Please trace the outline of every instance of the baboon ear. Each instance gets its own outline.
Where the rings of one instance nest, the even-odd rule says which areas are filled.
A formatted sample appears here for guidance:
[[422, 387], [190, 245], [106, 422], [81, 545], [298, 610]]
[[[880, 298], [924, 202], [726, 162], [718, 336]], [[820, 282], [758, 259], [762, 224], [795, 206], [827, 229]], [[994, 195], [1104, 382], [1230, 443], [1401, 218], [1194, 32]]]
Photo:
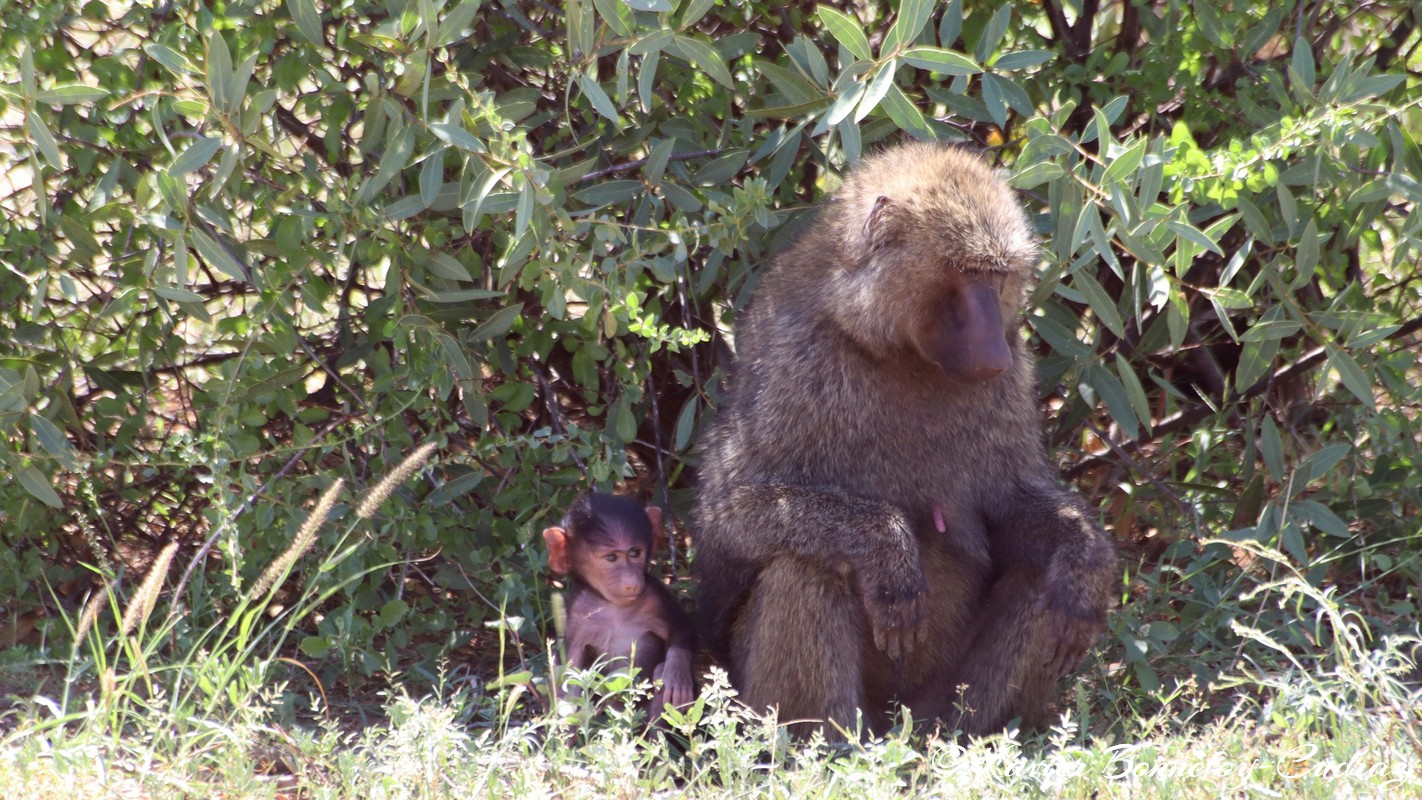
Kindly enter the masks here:
[[551, 572], [560, 575], [565, 575], [571, 572], [571, 560], [569, 550], [569, 538], [565, 529], [556, 526], [547, 528], [542, 532], [548, 551], [548, 563]]
[[651, 526], [653, 534], [652, 549], [657, 551], [666, 541], [666, 535], [663, 523], [663, 519], [662, 510], [656, 507], [648, 506], [645, 511]]
[[889, 198], [881, 195], [876, 198], [864, 222], [862, 233], [861, 250], [864, 262], [871, 259], [894, 242], [899, 232], [898, 218], [900, 210], [899, 206]]

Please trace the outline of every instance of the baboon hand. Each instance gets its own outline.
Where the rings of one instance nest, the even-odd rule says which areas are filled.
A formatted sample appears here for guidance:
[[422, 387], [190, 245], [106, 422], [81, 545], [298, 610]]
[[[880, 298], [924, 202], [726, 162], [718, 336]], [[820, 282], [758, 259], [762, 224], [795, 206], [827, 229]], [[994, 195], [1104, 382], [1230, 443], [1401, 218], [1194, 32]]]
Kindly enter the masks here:
[[871, 577], [861, 588], [866, 613], [876, 647], [894, 659], [912, 653], [916, 645], [923, 642], [927, 635], [925, 604], [927, 586], [920, 567], [916, 563], [908, 575], [890, 573]]
[[1047, 624], [1048, 638], [1043, 649], [1044, 661], [1048, 671], [1062, 677], [1076, 670], [1084, 659], [1086, 653], [1104, 631], [1106, 626], [1104, 610], [1088, 604], [1078, 588], [1051, 581], [1037, 599], [1037, 612], [1049, 614]]
[[694, 689], [690, 669], [666, 669], [666, 662], [656, 668], [654, 672], [654, 680], [661, 680], [661, 688], [658, 694], [658, 706], [663, 705], [681, 708], [691, 703], [694, 698]]

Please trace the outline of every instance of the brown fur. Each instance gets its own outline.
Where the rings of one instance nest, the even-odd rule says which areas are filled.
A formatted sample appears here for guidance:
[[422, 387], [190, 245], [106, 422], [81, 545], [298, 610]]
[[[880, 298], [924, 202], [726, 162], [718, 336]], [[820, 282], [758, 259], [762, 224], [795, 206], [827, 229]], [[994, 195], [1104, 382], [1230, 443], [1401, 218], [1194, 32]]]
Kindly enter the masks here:
[[[1060, 673], [1074, 666], [1102, 629], [1117, 568], [1113, 545], [1075, 495], [1059, 485], [1045, 455], [1033, 385], [1033, 364], [1019, 334], [1021, 309], [1037, 255], [1028, 224], [1012, 192], [980, 158], [961, 149], [909, 143], [867, 160], [851, 173], [814, 228], [777, 260], [736, 328], [738, 356], [727, 401], [704, 444], [695, 569], [703, 627], [745, 701], [754, 707], [778, 706], [782, 719], [832, 720], [851, 727], [859, 710], [874, 727], [885, 724], [892, 700], [907, 703], [918, 719], [939, 718], [970, 733], [994, 731], [1016, 716], [1035, 724], [1045, 712]], [[997, 340], [997, 309], [973, 306], [961, 340], [945, 317], [962, 316], [967, 291], [997, 292], [1003, 330]], [[956, 371], [973, 364], [968, 380]]]

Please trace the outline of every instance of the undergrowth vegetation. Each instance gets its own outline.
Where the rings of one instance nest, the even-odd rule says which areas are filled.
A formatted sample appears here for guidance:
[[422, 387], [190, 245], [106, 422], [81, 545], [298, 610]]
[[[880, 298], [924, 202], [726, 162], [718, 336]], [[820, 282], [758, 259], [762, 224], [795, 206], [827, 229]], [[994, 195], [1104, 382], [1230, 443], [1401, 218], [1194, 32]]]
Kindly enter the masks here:
[[[1414, 5], [1131, 1], [777, 3], [704, 0], [286, 0], [145, 4], [37, 0], [0, 11], [0, 570], [0, 688], [7, 697], [0, 783], [46, 794], [404, 796], [723, 794], [898, 796], [907, 787], [943, 796], [1422, 796], [1422, 718], [1416, 643], [1422, 575], [1418, 238], [1422, 225], [1422, 19]], [[537, 531], [586, 487], [617, 488], [668, 508], [675, 537], [659, 568], [680, 588], [696, 544], [690, 505], [698, 435], [715, 413], [735, 323], [764, 266], [861, 155], [905, 136], [977, 145], [1009, 174], [1042, 237], [1043, 257], [1024, 332], [1037, 356], [1046, 433], [1064, 476], [1096, 505], [1128, 558], [1109, 635], [1063, 699], [1057, 728], [969, 742], [910, 730], [848, 749], [793, 744], [712, 685], [693, 709], [650, 735], [634, 714], [548, 706], [544, 684], [552, 610]], [[604, 694], [638, 691], [614, 675]]]

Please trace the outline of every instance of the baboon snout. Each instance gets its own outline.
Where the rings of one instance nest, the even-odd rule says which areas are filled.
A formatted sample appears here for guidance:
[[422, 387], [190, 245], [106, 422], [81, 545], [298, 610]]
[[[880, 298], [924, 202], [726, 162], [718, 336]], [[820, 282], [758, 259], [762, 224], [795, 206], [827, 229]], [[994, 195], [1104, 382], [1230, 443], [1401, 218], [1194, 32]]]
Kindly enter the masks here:
[[951, 379], [963, 383], [981, 383], [997, 377], [1011, 367], [1012, 357], [1005, 334], [997, 285], [989, 279], [969, 278], [949, 298], [938, 325], [937, 343], [933, 359]]

